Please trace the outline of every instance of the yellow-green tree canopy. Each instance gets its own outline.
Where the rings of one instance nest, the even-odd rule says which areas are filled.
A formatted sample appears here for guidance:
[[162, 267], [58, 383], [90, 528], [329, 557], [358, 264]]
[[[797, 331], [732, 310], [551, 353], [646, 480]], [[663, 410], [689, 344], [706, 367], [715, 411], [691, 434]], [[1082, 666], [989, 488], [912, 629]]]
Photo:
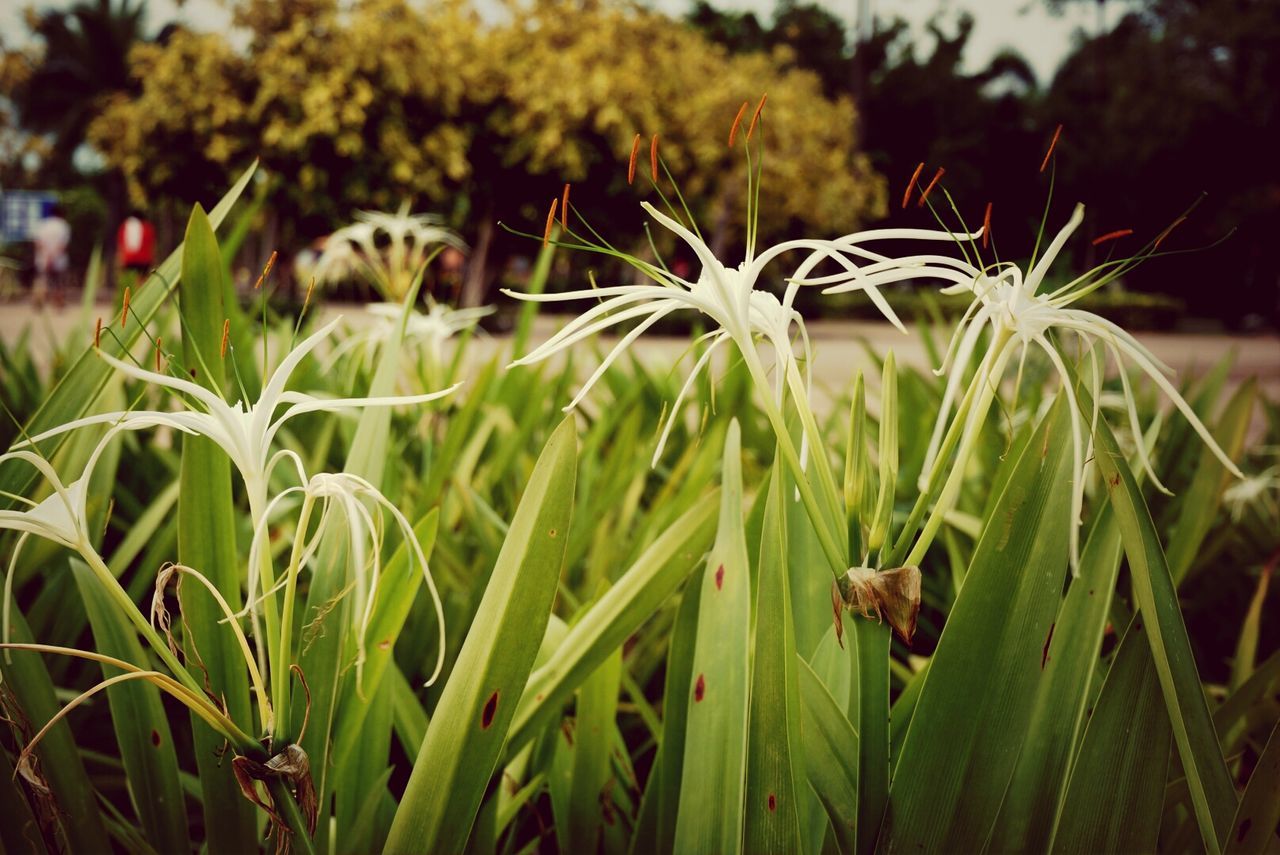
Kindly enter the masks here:
[[496, 22], [485, 22], [467, 0], [436, 0], [423, 7], [400, 0], [361, 0], [349, 5], [330, 0], [240, 0], [236, 21], [251, 30], [249, 49], [238, 52], [221, 36], [177, 31], [165, 43], [140, 45], [131, 59], [140, 94], [114, 98], [90, 130], [109, 163], [123, 171], [135, 196], [208, 196], [254, 156], [281, 178], [286, 198], [272, 200], [288, 214], [341, 219], [354, 207], [394, 209], [404, 197], [453, 214], [477, 243], [489, 241], [487, 229], [497, 217], [527, 222], [548, 206], [564, 182], [581, 182], [585, 198], [645, 195], [648, 181], [626, 188], [626, 164], [635, 134], [657, 135], [663, 156], [700, 217], [731, 233], [742, 215], [746, 163], [726, 146], [729, 127], [741, 103], [769, 92], [764, 129], [768, 143], [761, 210], [762, 234], [800, 227], [823, 234], [847, 231], [884, 210], [884, 184], [858, 150], [855, 107], [847, 98], [828, 99], [815, 75], [789, 68], [786, 54], [732, 56], [679, 21], [634, 6], [584, 0], [539, 0], [506, 6]]

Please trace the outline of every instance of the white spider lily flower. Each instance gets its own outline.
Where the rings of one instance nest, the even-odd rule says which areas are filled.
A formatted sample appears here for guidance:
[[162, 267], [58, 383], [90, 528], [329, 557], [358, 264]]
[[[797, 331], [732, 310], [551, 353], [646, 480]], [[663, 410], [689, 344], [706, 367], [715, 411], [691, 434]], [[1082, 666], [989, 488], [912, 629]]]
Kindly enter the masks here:
[[1262, 471], [1244, 478], [1228, 486], [1223, 493], [1224, 504], [1228, 507], [1233, 522], [1239, 522], [1249, 507], [1256, 504], [1263, 508], [1270, 517], [1280, 516], [1280, 506], [1277, 501], [1280, 496], [1280, 466], [1272, 466]]
[[[412, 308], [408, 316], [403, 338], [405, 342], [415, 342], [422, 346], [432, 363], [440, 366], [446, 360], [449, 343], [459, 334], [475, 327], [480, 320], [497, 310], [492, 306], [456, 309], [427, 297], [428, 305], [425, 313]], [[370, 353], [385, 342], [393, 340], [405, 307], [394, 303], [374, 303], [365, 307], [366, 312], [376, 320], [366, 328], [356, 331], [334, 350], [330, 357], [331, 364], [344, 354], [362, 346]]]
[[[1075, 334], [1093, 358], [1096, 369], [1090, 382], [1093, 404], [1092, 420], [1086, 420], [1074, 393], [1066, 395], [1071, 418], [1072, 444], [1072, 519], [1070, 549], [1073, 570], [1078, 569], [1079, 535], [1085, 482], [1084, 469], [1092, 444], [1092, 428], [1097, 418], [1102, 370], [1096, 367], [1096, 342], [1116, 363], [1140, 465], [1158, 488], [1164, 490], [1153, 470], [1125, 364], [1135, 364], [1171, 400], [1216, 457], [1235, 477], [1244, 477], [1167, 377], [1175, 373], [1123, 328], [1091, 312], [1071, 308], [1071, 304], [1100, 285], [1096, 269], [1052, 292], [1037, 294], [1047, 272], [1083, 218], [1084, 206], [1078, 204], [1065, 227], [1054, 237], [1043, 254], [1026, 273], [1010, 262], [980, 268], [961, 260], [928, 256], [930, 274], [954, 282], [942, 293], [972, 293], [975, 298], [956, 328], [939, 373], [949, 376], [920, 477], [923, 490], [936, 464], [954, 405], [972, 385], [993, 389], [999, 383], [1008, 360], [1017, 352], [1022, 363], [1032, 346], [1044, 352], [1065, 387], [1073, 388], [1072, 378], [1058, 347], [1049, 337], [1050, 331]], [[979, 394], [981, 405], [967, 408], [964, 435], [974, 435], [985, 418], [991, 395]], [[991, 331], [992, 341], [982, 357], [974, 380], [966, 381], [965, 370], [975, 356], [984, 329]], [[964, 438], [956, 467], [962, 469], [966, 458]]]
[[63, 481], [49, 462], [35, 452], [23, 449], [13, 450], [0, 456], [0, 462], [24, 462], [36, 469], [47, 481], [53, 492], [40, 502], [6, 493], [9, 498], [27, 507], [22, 510], [0, 510], [0, 530], [12, 530], [20, 533], [7, 566], [0, 617], [0, 640], [8, 643], [11, 621], [12, 587], [18, 559], [27, 538], [33, 534], [72, 550], [84, 560], [110, 600], [147, 640], [156, 654], [167, 664], [175, 677], [198, 694], [202, 689], [149, 624], [129, 595], [121, 586], [93, 545], [88, 513], [90, 481], [102, 453], [120, 428], [112, 428], [102, 437], [91, 453], [80, 476], [69, 484]]
[[[295, 346], [269, 378], [256, 401], [228, 403], [216, 393], [187, 379], [151, 371], [99, 352], [99, 356], [122, 374], [185, 394], [190, 400], [189, 409], [174, 411], [135, 411], [113, 412], [77, 419], [44, 432], [21, 444], [37, 443], [49, 437], [90, 425], [109, 424], [129, 429], [163, 426], [207, 437], [223, 449], [245, 482], [253, 522], [259, 522], [265, 507], [269, 479], [277, 464], [286, 459], [293, 463], [301, 482], [306, 480], [302, 463], [295, 452], [285, 449], [271, 452], [276, 435], [288, 420], [308, 412], [333, 412], [375, 406], [404, 406], [431, 402], [452, 393], [461, 383], [437, 392], [404, 396], [324, 398], [284, 389], [295, 368], [339, 325], [338, 317]], [[286, 409], [277, 416], [276, 411], [284, 405]]]
[[20, 533], [9, 560], [4, 583], [3, 626], [0, 635], [6, 642], [9, 637], [13, 579], [19, 557], [28, 537], [34, 535], [67, 548], [87, 558], [93, 550], [88, 514], [89, 484], [100, 456], [114, 432], [109, 432], [93, 450], [80, 477], [68, 484], [63, 481], [49, 461], [32, 451], [16, 450], [0, 455], [0, 464], [7, 462], [23, 462], [33, 467], [44, 477], [53, 492], [39, 502], [19, 496], [10, 497], [27, 508], [20, 510], [0, 510], [0, 530], [12, 530]]
[[[808, 250], [814, 256], [802, 268], [802, 274], [823, 258], [833, 258], [851, 268], [852, 264], [841, 258], [834, 241], [794, 240], [778, 244], [756, 256], [751, 253], [735, 268], [724, 266], [695, 233], [646, 202], [641, 205], [655, 220], [681, 238], [695, 254], [702, 268], [694, 281], [636, 259], [626, 259], [656, 283], [595, 288], [548, 294], [532, 294], [503, 290], [508, 295], [521, 300], [546, 303], [592, 299], [601, 302], [574, 319], [544, 343], [511, 364], [524, 365], [539, 362], [609, 328], [637, 319], [644, 319], [623, 336], [580, 389], [565, 410], [574, 409], [620, 355], [645, 332], [668, 315], [681, 310], [696, 310], [713, 321], [717, 327], [701, 339], [710, 343], [696, 361], [669, 412], [653, 457], [654, 465], [661, 456], [680, 407], [700, 372], [706, 367], [717, 348], [730, 340], [740, 349], [758, 383], [765, 374], [755, 349], [757, 336], [772, 346], [774, 364], [773, 401], [780, 406], [786, 386], [805, 399], [801, 405], [807, 407], [811, 375], [811, 347], [803, 317], [792, 307], [796, 286], [790, 285], [782, 299], [755, 286], [768, 263], [789, 250]], [[798, 382], [797, 358], [793, 345], [793, 334], [798, 337], [805, 363], [804, 382]]]
[[[415, 562], [421, 569], [437, 614], [438, 634], [437, 663], [426, 685], [434, 683], [443, 668], [446, 637], [442, 602], [425, 556], [409, 521], [400, 510], [366, 479], [349, 473], [321, 473], [313, 476], [302, 486], [289, 488], [274, 496], [255, 528], [250, 548], [248, 590], [255, 593], [262, 581], [260, 570], [270, 553], [268, 520], [281, 503], [293, 495], [301, 494], [302, 500], [296, 538], [292, 549], [288, 571], [269, 589], [253, 595], [244, 611], [250, 614], [256, 626], [256, 604], [282, 588], [285, 592], [280, 650], [288, 657], [293, 622], [290, 614], [298, 573], [311, 562], [331, 524], [345, 527], [345, 540], [351, 573], [352, 625], [357, 647], [357, 685], [361, 681], [366, 654], [367, 634], [374, 613], [382, 567], [382, 552], [384, 529], [382, 511], [390, 516], [409, 549], [411, 571]], [[307, 538], [310, 516], [318, 503], [320, 518], [311, 537]]]
[[369, 211], [356, 212], [356, 222], [335, 231], [326, 240], [324, 248], [313, 269], [316, 280], [322, 284], [344, 281], [357, 272], [362, 273], [389, 299], [400, 300], [406, 293], [414, 274], [434, 248], [443, 245], [465, 251], [466, 245], [456, 233], [440, 224], [441, 218], [427, 214], [410, 214], [407, 201], [396, 213]]

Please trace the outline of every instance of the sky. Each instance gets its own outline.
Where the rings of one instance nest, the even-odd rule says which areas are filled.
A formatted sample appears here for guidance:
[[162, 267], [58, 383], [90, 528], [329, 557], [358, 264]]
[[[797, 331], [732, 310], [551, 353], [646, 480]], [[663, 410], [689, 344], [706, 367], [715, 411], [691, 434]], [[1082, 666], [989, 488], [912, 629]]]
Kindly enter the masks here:
[[[1071, 4], [1059, 15], [1050, 14], [1041, 0], [817, 0], [853, 26], [859, 4], [867, 4], [871, 13], [885, 20], [898, 15], [908, 21], [916, 33], [923, 33], [925, 24], [935, 15], [941, 14], [944, 21], [952, 21], [965, 10], [975, 15], [976, 26], [965, 58], [968, 70], [980, 70], [993, 55], [1005, 47], [1014, 47], [1029, 61], [1041, 83], [1047, 85], [1058, 65], [1070, 50], [1076, 30], [1096, 32], [1098, 25], [1096, 3]], [[148, 0], [149, 24], [153, 31], [170, 21], [180, 20], [193, 29], [205, 31], [230, 29], [230, 15], [221, 0], [188, 0], [180, 5], [174, 0]], [[0, 37], [6, 45], [20, 45], [29, 38], [23, 20], [23, 7], [29, 5], [18, 0], [5, 0], [0, 3]], [[775, 0], [712, 0], [721, 9], [754, 12], [765, 22], [770, 19]], [[692, 0], [647, 0], [652, 6], [677, 16], [688, 9]], [[35, 3], [37, 8], [70, 6], [73, 0], [47, 0]]]

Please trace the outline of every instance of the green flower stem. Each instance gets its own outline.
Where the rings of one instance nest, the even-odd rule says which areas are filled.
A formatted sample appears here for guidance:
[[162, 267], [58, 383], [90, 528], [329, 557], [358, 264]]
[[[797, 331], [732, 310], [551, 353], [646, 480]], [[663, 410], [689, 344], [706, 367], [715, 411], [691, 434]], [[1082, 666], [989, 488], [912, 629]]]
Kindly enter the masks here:
[[[275, 690], [277, 678], [276, 671], [281, 670], [288, 674], [287, 664], [282, 668], [271, 667], [283, 662], [278, 646], [281, 635], [279, 614], [274, 593], [275, 577], [269, 548], [263, 548], [259, 556], [259, 570], [262, 595], [260, 602], [263, 619], [263, 633], [266, 643], [266, 656], [273, 692], [274, 714], [279, 716], [284, 714], [284, 709], [279, 705]], [[245, 484], [249, 499], [251, 524], [256, 532], [257, 526], [266, 524], [266, 484]], [[248, 596], [251, 603], [257, 596], [257, 592], [249, 591]]]
[[203, 689], [148, 621], [94, 549], [87, 547], [78, 550], [108, 595], [128, 618], [178, 680], [199, 697], [203, 697]]
[[[945, 516], [954, 506], [964, 479], [965, 470], [981, 432], [987, 414], [998, 390], [999, 383], [1013, 350], [1009, 345], [1010, 333], [1003, 330], [993, 343], [992, 352], [998, 353], [989, 370], [978, 374], [971, 389], [977, 388], [977, 399], [970, 401], [971, 411], [964, 420], [965, 427], [957, 454], [941, 492], [930, 515], [906, 560], [906, 565], [918, 565], [926, 553], [943, 522]], [[945, 458], [941, 453], [935, 463], [935, 473]], [[960, 423], [962, 414], [957, 412], [956, 423]]]
[[[302, 555], [305, 550], [307, 529], [314, 504], [313, 498], [308, 495], [302, 505], [290, 557], [281, 618], [278, 653], [286, 658], [291, 656], [293, 618], [297, 583]], [[272, 698], [277, 717], [272, 740], [283, 744], [294, 737], [290, 729], [290, 674], [289, 663], [283, 659], [271, 661]]]
[[781, 409], [767, 392], [770, 386], [766, 373], [754, 348], [740, 349], [742, 355], [755, 384], [767, 393], [761, 396], [764, 401], [764, 410], [776, 435], [778, 448], [793, 476], [802, 501], [813, 524], [824, 553], [836, 578], [842, 576], [848, 568], [847, 563], [831, 532], [826, 516], [822, 512], [785, 423]]
[[286, 781], [278, 777], [271, 777], [266, 783], [271, 795], [276, 812], [284, 819], [290, 833], [287, 846], [283, 851], [297, 852], [303, 855], [314, 855], [315, 848], [306, 823]]
[[800, 417], [802, 428], [808, 438], [811, 458], [818, 474], [819, 487], [824, 494], [824, 499], [834, 516], [827, 521], [838, 530], [843, 521], [839, 515], [841, 493], [836, 484], [829, 460], [826, 456], [826, 446], [809, 403], [806, 391], [795, 362], [792, 360], [787, 362], [787, 382]]

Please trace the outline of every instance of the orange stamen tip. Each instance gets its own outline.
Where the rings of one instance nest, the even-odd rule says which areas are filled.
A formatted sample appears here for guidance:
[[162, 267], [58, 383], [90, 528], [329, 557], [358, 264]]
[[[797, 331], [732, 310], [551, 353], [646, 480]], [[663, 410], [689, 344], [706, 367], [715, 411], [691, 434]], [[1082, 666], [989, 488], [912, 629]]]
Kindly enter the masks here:
[[96, 321], [94, 337], [94, 345], [95, 349], [99, 348], [102, 328], [102, 318], [98, 317]]
[[993, 204], [988, 202], [985, 209], [982, 230], [982, 244], [985, 250], [989, 244], [990, 228]]
[[309, 306], [316, 283], [316, 279], [314, 275], [310, 279], [304, 300], [303, 311]]
[[121, 330], [125, 329], [127, 323], [127, 319], [131, 298], [131, 290], [129, 286], [126, 286], [124, 293], [122, 304], [121, 321]]
[[738, 111], [731, 126], [728, 139], [728, 147], [732, 148], [735, 142], [738, 130], [745, 112], [749, 105], [749, 101], [744, 101]]
[[641, 138], [641, 135], [637, 133], [634, 138], [630, 158], [628, 169], [628, 184], [633, 185], [637, 160]]
[[1063, 128], [1063, 124], [1058, 124], [1053, 135], [1048, 149], [1038, 172], [1042, 173], [1046, 170], [1060, 136]]
[[761, 98], [754, 112], [747, 131], [746, 138], [749, 142], [765, 105], [768, 97], [767, 93], [764, 93]]
[[1122, 229], [1107, 233], [1096, 238], [1091, 242], [1093, 246], [1097, 246], [1103, 243], [1133, 234], [1133, 229]]
[[566, 183], [564, 186], [560, 209], [562, 226], [567, 232], [568, 226], [568, 221], [570, 202], [570, 184]]
[[922, 161], [915, 169], [911, 178], [907, 184], [903, 197], [902, 204], [903, 210], [908, 206], [912, 192], [915, 187], [925, 165]]
[[155, 348], [155, 359], [156, 371], [157, 373], [161, 372], [163, 361], [162, 340], [162, 336], [157, 336]]
[[543, 245], [544, 249], [549, 244], [552, 228], [554, 224], [557, 208], [558, 200], [553, 199], [552, 203], [547, 216], [543, 240]]
[[654, 134], [651, 139], [650, 152], [651, 178], [655, 184], [658, 180], [658, 152], [659, 134]]
[[[229, 338], [229, 329], [230, 323], [229, 319], [224, 319], [224, 323], [222, 331], [220, 350], [220, 358], [225, 358], [228, 346]], [[308, 297], [310, 293], [308, 290]]]
[[935, 187], [946, 172], [945, 168], [939, 167], [930, 182], [925, 189], [917, 202], [917, 207], [922, 207], [933, 189]]

